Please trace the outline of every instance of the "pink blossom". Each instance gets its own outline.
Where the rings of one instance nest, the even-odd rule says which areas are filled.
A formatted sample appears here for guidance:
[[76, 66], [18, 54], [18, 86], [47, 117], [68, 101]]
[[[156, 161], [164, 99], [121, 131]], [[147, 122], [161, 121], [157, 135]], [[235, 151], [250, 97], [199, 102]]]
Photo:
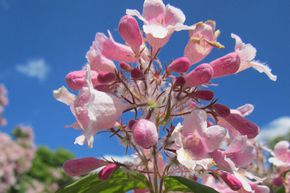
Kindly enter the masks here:
[[186, 75], [185, 78], [186, 81], [185, 86], [190, 87], [199, 86], [199, 85], [208, 83], [211, 80], [213, 73], [212, 67], [208, 64], [205, 63], [200, 65]]
[[168, 66], [168, 69], [169, 71], [182, 73], [187, 71], [188, 70], [190, 65], [190, 61], [185, 57], [181, 57], [176, 59]]
[[215, 30], [215, 25], [216, 25], [214, 21], [209, 20], [204, 23], [200, 22], [194, 25], [192, 30], [189, 31], [190, 40], [188, 42], [185, 48], [184, 52], [184, 56], [188, 58], [190, 60], [191, 64], [194, 64], [200, 61], [206, 57], [210, 52], [211, 51], [213, 46], [216, 47], [222, 47], [220, 44], [216, 42], [217, 37], [218, 37], [220, 32]]
[[[65, 78], [67, 83], [68, 87], [74, 90], [78, 90], [85, 86], [86, 86], [86, 72], [85, 70], [82, 70], [78, 71], [73, 71], [67, 74]], [[98, 74], [97, 72], [92, 70], [91, 72], [92, 82], [95, 87], [99, 82], [98, 81]]]
[[111, 163], [107, 165], [99, 172], [99, 178], [102, 180], [107, 180], [119, 167], [119, 165], [114, 163]]
[[134, 53], [130, 47], [126, 45], [121, 44], [116, 42], [115, 41], [110, 33], [109, 32], [109, 37], [102, 33], [97, 33], [95, 38], [95, 42], [93, 42], [95, 49], [99, 50], [102, 55], [111, 60], [121, 61], [132, 62], [136, 62], [137, 60]]
[[146, 35], [147, 40], [153, 48], [153, 52], [155, 52], [166, 44], [170, 38], [174, 31], [178, 31], [186, 29], [190, 29], [191, 28], [182, 24], [185, 22], [185, 16], [181, 10], [168, 4], [166, 7], [162, 0], [145, 0], [143, 7], [143, 16], [136, 10], [131, 10], [129, 9], [125, 11], [129, 15], [136, 16], [144, 22], [143, 29]]
[[213, 78], [217, 78], [233, 74], [237, 72], [239, 70], [240, 66], [240, 59], [237, 53], [233, 52], [233, 53], [228, 54], [215, 60], [210, 63], [213, 69], [214, 73]]
[[73, 114], [76, 118], [79, 125], [83, 131], [83, 135], [76, 138], [75, 143], [81, 145], [87, 143], [89, 147], [93, 146], [94, 135], [99, 131], [113, 127], [117, 119], [122, 113], [126, 109], [130, 107], [123, 103], [121, 99], [111, 94], [99, 91], [94, 88], [91, 81], [90, 70], [88, 65], [87, 74], [87, 79], [86, 77], [88, 87], [83, 87], [79, 92], [77, 97], [71, 93], [63, 87], [59, 89], [54, 91], [54, 97], [61, 102], [66, 103], [64, 104], [69, 105]]
[[226, 149], [227, 150], [221, 151], [223, 150], [217, 150], [211, 153], [212, 158], [214, 159], [220, 169], [231, 172], [235, 170], [235, 168], [242, 168], [248, 166], [254, 160], [255, 156], [255, 151], [254, 146], [250, 144], [247, 140], [247, 137], [243, 136], [238, 136], [240, 137], [235, 138]]
[[119, 32], [123, 39], [127, 42], [134, 52], [138, 54], [140, 51], [141, 46], [143, 43], [142, 32], [140, 31], [138, 23], [135, 18], [129, 15], [126, 15], [122, 17], [119, 23]]
[[290, 145], [288, 141], [280, 141], [280, 142], [276, 144], [272, 153], [272, 156], [274, 157], [269, 158], [269, 162], [273, 164], [277, 167], [283, 170], [284, 171], [286, 171], [290, 169], [290, 148], [289, 150]]
[[116, 68], [116, 67], [113, 61], [105, 57], [101, 52], [98, 47], [98, 45], [97, 41], [94, 41], [92, 45], [86, 55], [87, 60], [92, 70], [96, 71], [97, 72], [115, 72]]
[[75, 159], [69, 160], [65, 162], [63, 168], [67, 175], [72, 176], [80, 176], [88, 173], [106, 164], [106, 162], [102, 160], [97, 159], [92, 157], [88, 157], [88, 158]]
[[154, 123], [148, 120], [144, 119], [140, 119], [135, 122], [132, 127], [134, 141], [137, 142], [135, 143], [145, 149], [148, 149], [157, 144], [158, 140], [158, 136], [157, 129]]
[[238, 69], [237, 73], [247, 69], [251, 67], [261, 73], [265, 73], [271, 80], [275, 81], [277, 80], [277, 76], [273, 75], [270, 68], [264, 64], [258, 61], [254, 60], [256, 56], [256, 49], [250, 44], [246, 44], [243, 42], [242, 41], [240, 37], [234, 34], [231, 34], [232, 38], [235, 39], [236, 43], [235, 48], [235, 52], [239, 55], [241, 62], [239, 70]]

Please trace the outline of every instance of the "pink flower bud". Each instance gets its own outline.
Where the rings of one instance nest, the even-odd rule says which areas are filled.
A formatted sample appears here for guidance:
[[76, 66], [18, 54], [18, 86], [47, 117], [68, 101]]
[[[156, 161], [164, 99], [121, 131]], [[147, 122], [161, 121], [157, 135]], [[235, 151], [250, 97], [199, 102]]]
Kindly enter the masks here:
[[101, 84], [97, 85], [94, 87], [96, 90], [104, 92], [109, 93], [113, 90], [110, 89], [110, 85], [104, 84]]
[[227, 172], [220, 171], [220, 176], [223, 180], [232, 190], [236, 191], [242, 188], [242, 183], [233, 175]]
[[226, 117], [224, 117], [226, 121], [230, 124], [237, 130], [241, 133], [239, 134], [245, 135], [249, 138], [254, 138], [258, 135], [260, 130], [258, 126], [254, 123], [246, 119], [240, 115], [232, 113]]
[[215, 103], [217, 104], [213, 104], [212, 106], [215, 111], [218, 115], [222, 117], [227, 117], [230, 113], [230, 109], [226, 106], [221, 104]]
[[185, 78], [183, 77], [177, 77], [174, 83], [174, 88], [179, 86], [183, 86], [185, 83]]
[[[86, 72], [85, 70], [81, 70], [79, 71], [74, 71], [67, 74], [65, 80], [66, 78], [66, 82], [68, 86], [68, 87], [74, 90], [78, 90], [82, 88], [82, 87], [86, 85]], [[98, 83], [98, 73], [95, 71], [91, 71], [91, 76], [93, 85], [97, 85]]]
[[131, 72], [132, 70], [132, 69], [131, 65], [125, 62], [120, 62], [120, 67], [124, 70], [128, 72]]
[[190, 64], [191, 64], [188, 58], [184, 57], [181, 57], [176, 59], [169, 65], [168, 69], [169, 71], [181, 73], [186, 72], [189, 68]]
[[275, 178], [274, 177], [273, 181], [272, 181], [275, 186], [282, 186], [284, 182], [283, 179], [283, 177], [279, 176]]
[[240, 62], [240, 58], [237, 53], [233, 52], [232, 52], [211, 62], [210, 64], [212, 67], [214, 72], [213, 77], [214, 78], [216, 78], [229, 75], [236, 73], [239, 69], [241, 61]]
[[108, 83], [114, 82], [116, 80], [116, 76], [115, 73], [107, 72], [103, 72], [99, 73], [98, 77], [98, 81], [101, 83], [107, 84]]
[[195, 97], [200, 99], [209, 101], [213, 99], [214, 95], [214, 93], [212, 91], [208, 90], [199, 90], [195, 92], [194, 92], [192, 97]]
[[140, 48], [140, 47], [142, 44], [143, 43], [142, 34], [139, 27], [137, 20], [133, 17], [129, 15], [126, 15], [122, 17], [119, 23], [119, 32], [124, 41], [128, 43], [132, 49], [136, 52], [139, 52]]
[[88, 157], [88, 158], [75, 159], [69, 160], [65, 162], [63, 168], [66, 174], [70, 176], [80, 176], [89, 173], [89, 172], [98, 168], [106, 164], [106, 162], [102, 160], [97, 159], [92, 157]]
[[137, 80], [145, 79], [144, 78], [144, 73], [139, 69], [138, 68], [134, 68], [131, 72], [131, 75], [132, 79]]
[[185, 80], [186, 78], [186, 83], [185, 85], [189, 87], [192, 87], [207, 83], [209, 82], [213, 75], [213, 71], [212, 67], [208, 64], [205, 63], [200, 65], [199, 66], [186, 75]]
[[158, 140], [158, 136], [157, 129], [154, 123], [148, 120], [144, 119], [139, 119], [141, 120], [136, 121], [132, 128], [133, 132], [133, 136], [135, 143], [145, 149], [148, 149], [157, 144]]
[[99, 173], [99, 179], [103, 180], [103, 181], [108, 179], [119, 167], [119, 165], [114, 163], [111, 163], [109, 164], [102, 169]]

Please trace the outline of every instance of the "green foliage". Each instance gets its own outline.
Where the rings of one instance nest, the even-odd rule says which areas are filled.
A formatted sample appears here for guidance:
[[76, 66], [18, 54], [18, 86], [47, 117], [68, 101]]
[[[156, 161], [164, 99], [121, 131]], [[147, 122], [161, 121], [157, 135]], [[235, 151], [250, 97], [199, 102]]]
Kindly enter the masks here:
[[123, 193], [129, 191], [133, 189], [146, 188], [146, 177], [141, 174], [133, 172], [126, 172], [121, 169], [118, 169], [108, 180], [104, 181], [103, 181], [99, 179], [97, 174], [91, 174], [84, 177], [78, 180], [62, 189], [59, 190], [55, 193]]
[[187, 179], [187, 178], [176, 176], [170, 176], [165, 178], [165, 185], [166, 191], [178, 191], [185, 192], [204, 193], [218, 193], [217, 191], [211, 188], [198, 183], [192, 180]]
[[[74, 158], [73, 154], [64, 149], [59, 149], [54, 152], [49, 149], [46, 147], [39, 147], [36, 152], [35, 157], [32, 163], [32, 166], [28, 174], [30, 178], [38, 180], [38, 181], [48, 185], [54, 183], [56, 183], [61, 187], [71, 182], [72, 180], [69, 176], [65, 175], [65, 174], [62, 170], [62, 166], [63, 164], [66, 160]], [[57, 170], [60, 176], [57, 179], [54, 175], [53, 170]]]

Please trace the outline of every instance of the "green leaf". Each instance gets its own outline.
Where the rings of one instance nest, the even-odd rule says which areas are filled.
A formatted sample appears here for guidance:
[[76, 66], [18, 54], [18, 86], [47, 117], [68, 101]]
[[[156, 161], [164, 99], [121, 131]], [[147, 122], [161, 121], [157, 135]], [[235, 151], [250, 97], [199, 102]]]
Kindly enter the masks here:
[[176, 176], [170, 176], [165, 178], [165, 185], [166, 191], [178, 191], [185, 192], [204, 193], [220, 193], [215, 190], [209, 187], [198, 183], [192, 180], [187, 179], [187, 178]]
[[146, 182], [146, 177], [141, 174], [133, 172], [125, 172], [121, 169], [118, 169], [108, 180], [104, 181], [103, 181], [98, 178], [98, 174], [90, 174], [57, 191], [56, 193], [114, 193], [124, 193], [130, 190], [138, 188], [145, 188], [147, 187]]

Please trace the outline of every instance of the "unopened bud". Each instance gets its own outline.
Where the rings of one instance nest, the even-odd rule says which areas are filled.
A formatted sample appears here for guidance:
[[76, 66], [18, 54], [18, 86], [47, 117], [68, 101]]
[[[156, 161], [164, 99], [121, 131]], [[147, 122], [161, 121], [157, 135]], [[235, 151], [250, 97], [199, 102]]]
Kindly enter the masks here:
[[126, 15], [122, 17], [119, 23], [119, 32], [124, 41], [128, 43], [132, 49], [136, 52], [139, 52], [141, 46], [143, 42], [141, 30], [140, 29], [137, 20], [133, 17], [129, 15]]
[[283, 177], [279, 176], [277, 177], [275, 177], [272, 182], [275, 186], [282, 186], [284, 182]]
[[107, 165], [99, 172], [98, 176], [99, 174], [99, 179], [103, 180], [103, 181], [108, 179], [119, 167], [119, 165], [115, 163], [111, 163]]
[[222, 117], [227, 117], [230, 113], [230, 109], [226, 106], [221, 104], [215, 103], [217, 104], [213, 104], [212, 106], [215, 111], [218, 115]]
[[140, 80], [144, 79], [144, 74], [140, 69], [136, 68], [134, 68], [131, 72], [131, 76], [133, 80]]
[[88, 157], [88, 158], [75, 159], [69, 160], [64, 163], [63, 168], [66, 174], [70, 176], [80, 176], [88, 173], [106, 164], [107, 163], [103, 160], [100, 160], [92, 157]]
[[213, 75], [213, 71], [212, 67], [208, 64], [205, 63], [200, 65], [199, 66], [186, 75], [185, 80], [186, 78], [186, 86], [191, 87], [197, 86], [203, 84], [208, 83], [211, 79]]
[[145, 149], [148, 149], [157, 144], [158, 140], [158, 136], [157, 129], [154, 123], [148, 120], [144, 119], [141, 119], [137, 121], [136, 122], [132, 127], [133, 133], [134, 142], [135, 140], [136, 144], [140, 146]]
[[132, 70], [132, 69], [131, 65], [125, 62], [120, 62], [120, 67], [124, 70], [128, 72], [131, 72]]
[[190, 62], [188, 58], [184, 57], [181, 57], [176, 59], [169, 65], [168, 69], [169, 71], [174, 72], [182, 73], [187, 71], [188, 70], [191, 63]]
[[232, 190], [236, 191], [242, 188], [242, 184], [239, 179], [238, 179], [233, 175], [227, 172], [221, 171], [220, 172], [220, 176], [222, 179]]
[[174, 83], [174, 88], [181, 86], [183, 86], [185, 83], [185, 78], [183, 77], [177, 77]]
[[[68, 87], [74, 90], [78, 90], [80, 89], [87, 84], [86, 79], [86, 72], [85, 70], [81, 70], [79, 71], [74, 71], [67, 74], [65, 78], [67, 83]], [[97, 72], [92, 70], [91, 72], [90, 72], [93, 85], [97, 85], [98, 83], [98, 74]]]
[[98, 76], [98, 80], [100, 83], [107, 84], [113, 82], [116, 80], [116, 76], [115, 73], [109, 72], [102, 72], [101, 73], [100, 72]]
[[224, 117], [226, 121], [230, 124], [237, 130], [241, 133], [239, 134], [245, 135], [249, 138], [254, 138], [258, 135], [260, 130], [258, 126], [254, 123], [246, 119], [240, 115], [232, 113], [226, 117]]
[[240, 66], [241, 61], [237, 53], [233, 52], [232, 52], [211, 62], [210, 64], [212, 67], [214, 72], [213, 77], [214, 78], [216, 78], [233, 74], [237, 72]]
[[198, 98], [200, 99], [209, 101], [213, 99], [214, 95], [214, 93], [212, 91], [208, 90], [199, 90], [195, 92], [192, 94], [192, 97]]

